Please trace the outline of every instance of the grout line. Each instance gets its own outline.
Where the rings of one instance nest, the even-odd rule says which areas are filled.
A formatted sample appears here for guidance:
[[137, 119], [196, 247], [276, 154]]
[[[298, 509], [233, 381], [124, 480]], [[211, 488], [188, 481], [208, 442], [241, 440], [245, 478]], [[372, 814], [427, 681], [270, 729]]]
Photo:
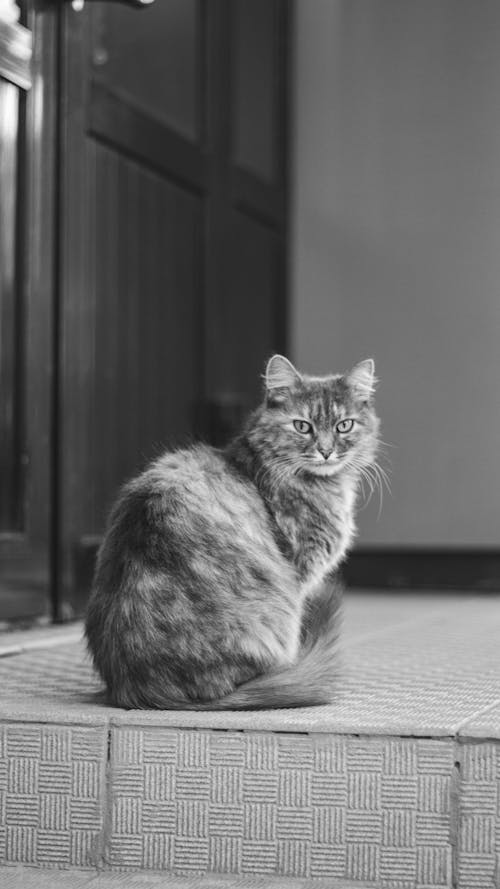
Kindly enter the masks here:
[[106, 757], [104, 773], [104, 792], [102, 826], [101, 834], [100, 855], [97, 864], [98, 870], [103, 871], [107, 869], [110, 864], [109, 856], [111, 845], [112, 823], [112, 789], [113, 785], [112, 772], [111, 752], [112, 744], [112, 727], [108, 722], [106, 749]]
[[455, 737], [454, 744], [454, 763], [451, 776], [450, 787], [450, 831], [449, 835], [451, 850], [451, 885], [453, 889], [457, 889], [459, 876], [460, 832], [461, 808], [461, 783], [462, 749], [457, 736]]
[[459, 723], [456, 730], [458, 739], [459, 733], [473, 720], [481, 716], [486, 714], [495, 707], [500, 706], [500, 698], [497, 698], [490, 704], [474, 712], [466, 717], [463, 721]]

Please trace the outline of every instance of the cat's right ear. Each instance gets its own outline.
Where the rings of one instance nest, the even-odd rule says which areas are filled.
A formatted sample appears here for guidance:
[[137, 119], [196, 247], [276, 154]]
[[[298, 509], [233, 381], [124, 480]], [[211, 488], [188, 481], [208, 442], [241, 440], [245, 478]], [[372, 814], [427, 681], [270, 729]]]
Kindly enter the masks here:
[[266, 368], [265, 379], [265, 383], [268, 399], [278, 402], [286, 397], [287, 391], [293, 388], [302, 382], [302, 377], [289, 360], [282, 355], [276, 354], [269, 361]]
[[352, 387], [364, 398], [369, 399], [374, 393], [377, 381], [375, 375], [375, 367], [373, 359], [367, 359], [357, 364], [350, 372], [347, 376], [347, 380]]

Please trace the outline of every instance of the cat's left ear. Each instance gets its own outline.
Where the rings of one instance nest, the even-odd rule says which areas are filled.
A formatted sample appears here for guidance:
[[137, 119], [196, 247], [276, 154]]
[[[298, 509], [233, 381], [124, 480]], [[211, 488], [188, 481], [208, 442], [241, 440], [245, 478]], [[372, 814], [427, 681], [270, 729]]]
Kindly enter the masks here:
[[278, 405], [284, 403], [288, 396], [288, 391], [302, 382], [302, 377], [289, 360], [282, 355], [276, 354], [269, 361], [266, 368], [265, 378], [265, 382], [267, 401], [269, 405], [274, 404]]
[[374, 395], [377, 380], [375, 376], [375, 367], [373, 359], [367, 359], [357, 364], [347, 375], [347, 381], [359, 394], [363, 398], [368, 399]]
[[288, 389], [293, 387], [302, 382], [302, 377], [289, 360], [282, 355], [276, 354], [269, 360], [266, 368], [265, 379], [266, 388], [268, 391], [276, 389]]

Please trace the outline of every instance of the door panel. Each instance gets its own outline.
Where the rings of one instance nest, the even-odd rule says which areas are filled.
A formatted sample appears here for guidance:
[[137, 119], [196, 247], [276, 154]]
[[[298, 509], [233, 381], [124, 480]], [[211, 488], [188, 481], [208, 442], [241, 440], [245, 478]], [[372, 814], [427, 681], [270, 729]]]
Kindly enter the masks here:
[[196, 140], [199, 133], [199, 65], [201, 61], [198, 51], [200, 22], [198, 0], [170, 0], [163, 2], [156, 1], [149, 9], [137, 10], [114, 4], [99, 3], [92, 11], [92, 26], [91, 48], [93, 67], [93, 76], [126, 102], [188, 138]]
[[[204, 165], [200, 149], [193, 140], [198, 129], [197, 84], [199, 59], [197, 48], [200, 4], [169, 3], [138, 10], [100, 4], [80, 14], [65, 10], [64, 180], [63, 199], [64, 237], [61, 273], [65, 297], [62, 303], [60, 357], [61, 396], [59, 417], [61, 493], [58, 520], [60, 617], [69, 617], [80, 611], [89, 593], [85, 570], [87, 548], [102, 534], [107, 511], [121, 484], [167, 447], [183, 441], [193, 430], [195, 406], [200, 397], [201, 241], [204, 213], [201, 192]], [[171, 41], [182, 43], [169, 56], [166, 52]], [[177, 93], [172, 82], [172, 71], [182, 82]]]
[[218, 121], [212, 134], [216, 148], [210, 171], [215, 180], [214, 192], [209, 199], [209, 212], [213, 213], [212, 250], [207, 259], [207, 292], [206, 331], [207, 351], [211, 358], [207, 363], [207, 375], [210, 385], [210, 423], [218, 442], [235, 430], [244, 410], [256, 401], [264, 361], [273, 350], [286, 351], [287, 331], [286, 305], [287, 167], [289, 58], [290, 4], [281, 0], [259, 0], [253, 4], [232, 0], [224, 6], [223, 26], [227, 29], [212, 58], [212, 78], [216, 88], [209, 98], [209, 119]]
[[[121, 483], [161, 451], [199, 435], [221, 444], [257, 395], [264, 360], [273, 349], [284, 348], [286, 324], [284, 316], [286, 219], [284, 146], [285, 62], [276, 21], [288, 6], [286, 0], [272, 0], [273, 16], [259, 4], [259, 30], [248, 37], [253, 48], [261, 37], [265, 44], [264, 81], [253, 96], [253, 118], [245, 110], [253, 69], [247, 55], [242, 60], [237, 88], [231, 60], [243, 54], [244, 31], [251, 28], [241, 3], [236, 57], [231, 0], [161, 0], [139, 11], [106, 3], [86, 4], [81, 14], [64, 7], [62, 110], [62, 230], [58, 409], [59, 495], [57, 513], [57, 592], [60, 618], [80, 613], [87, 598], [95, 546], [103, 532], [105, 514]], [[244, 148], [261, 97], [268, 110], [263, 139], [251, 142], [248, 157]], [[238, 122], [236, 156], [231, 145], [232, 122]]]
[[262, 393], [262, 372], [266, 361], [281, 341], [284, 325], [277, 296], [282, 290], [283, 245], [279, 234], [262, 223], [233, 210], [228, 213], [225, 243], [225, 257], [221, 285], [213, 299], [211, 312], [218, 322], [211, 329], [218, 358], [213, 367], [212, 390], [207, 407], [207, 419], [210, 439], [217, 445], [223, 445], [240, 427], [247, 413], [257, 405]]
[[217, 385], [218, 392], [230, 386], [240, 394], [247, 407], [254, 407], [261, 393], [262, 372], [266, 360], [275, 347], [280, 327], [278, 321], [275, 295], [277, 290], [280, 255], [279, 238], [273, 230], [233, 210], [228, 217], [227, 244], [227, 261], [225, 265], [225, 279], [216, 310], [223, 331], [227, 331], [228, 337], [223, 350], [224, 362], [219, 363]]
[[231, 108], [232, 152], [234, 164], [247, 169], [266, 181], [275, 180], [276, 140], [276, 124], [275, 115], [277, 110], [275, 69], [277, 65], [277, 14], [278, 4], [273, 0], [233, 0], [231, 9], [232, 21], [232, 69], [233, 99]]
[[197, 273], [200, 251], [200, 207], [198, 199], [113, 150], [94, 143], [96, 170], [96, 319], [93, 434], [92, 446], [95, 454], [94, 509], [91, 532], [100, 534], [106, 512], [120, 484], [142, 465], [169, 445], [181, 442], [192, 432], [194, 407], [197, 396], [198, 281]]

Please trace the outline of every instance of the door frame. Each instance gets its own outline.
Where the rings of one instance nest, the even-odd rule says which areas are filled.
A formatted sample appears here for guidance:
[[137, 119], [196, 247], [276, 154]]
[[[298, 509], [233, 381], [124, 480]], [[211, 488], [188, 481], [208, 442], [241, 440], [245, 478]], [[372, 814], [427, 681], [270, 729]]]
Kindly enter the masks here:
[[57, 170], [58, 10], [37, 0], [29, 0], [23, 24], [2, 25], [1, 76], [23, 90], [24, 96], [20, 102], [17, 201], [15, 377], [14, 398], [17, 415], [16, 452], [16, 499], [18, 506], [17, 528], [0, 535], [0, 582], [7, 594], [0, 606], [0, 620], [25, 620], [52, 617], [54, 610], [52, 580], [53, 535], [52, 488], [54, 476], [53, 441], [53, 362], [56, 291], [57, 215]]

